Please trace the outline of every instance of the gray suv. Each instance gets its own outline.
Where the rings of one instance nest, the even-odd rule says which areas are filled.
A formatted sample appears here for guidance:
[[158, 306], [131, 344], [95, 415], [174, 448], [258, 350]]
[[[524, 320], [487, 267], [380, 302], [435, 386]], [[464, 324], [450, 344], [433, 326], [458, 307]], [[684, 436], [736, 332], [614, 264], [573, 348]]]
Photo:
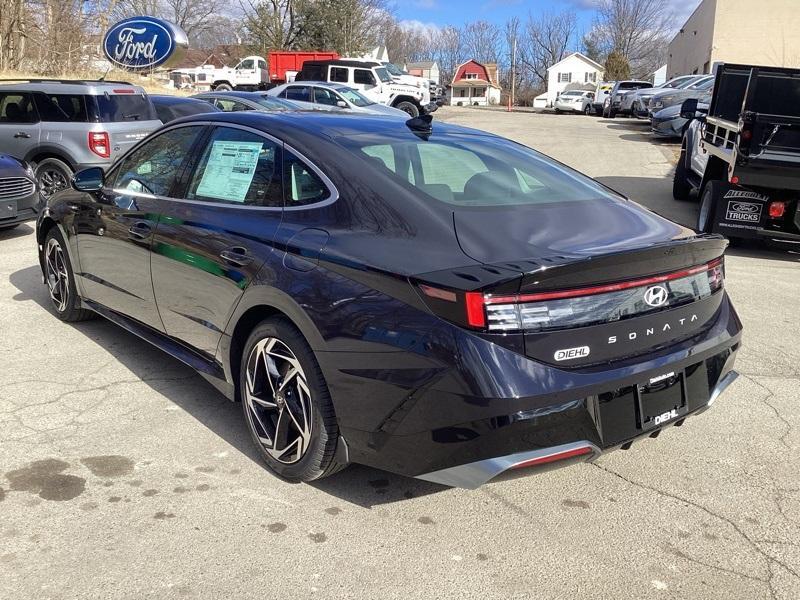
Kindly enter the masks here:
[[161, 126], [152, 103], [143, 88], [123, 82], [96, 81], [36, 80], [0, 84], [0, 151], [33, 165], [37, 182], [43, 196], [48, 197], [60, 189], [67, 187], [75, 171], [95, 166], [106, 168], [120, 155], [156, 128]]

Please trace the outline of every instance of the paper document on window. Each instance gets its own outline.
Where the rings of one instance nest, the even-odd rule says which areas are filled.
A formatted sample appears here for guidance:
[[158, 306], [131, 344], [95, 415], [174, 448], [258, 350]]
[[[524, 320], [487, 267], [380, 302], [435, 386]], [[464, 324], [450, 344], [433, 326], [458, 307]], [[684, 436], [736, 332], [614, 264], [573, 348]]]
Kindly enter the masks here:
[[246, 196], [254, 176], [256, 167], [263, 144], [258, 142], [224, 141], [218, 140], [213, 142], [209, 157], [200, 183], [196, 192], [198, 196], [214, 198], [234, 202], [244, 202]]

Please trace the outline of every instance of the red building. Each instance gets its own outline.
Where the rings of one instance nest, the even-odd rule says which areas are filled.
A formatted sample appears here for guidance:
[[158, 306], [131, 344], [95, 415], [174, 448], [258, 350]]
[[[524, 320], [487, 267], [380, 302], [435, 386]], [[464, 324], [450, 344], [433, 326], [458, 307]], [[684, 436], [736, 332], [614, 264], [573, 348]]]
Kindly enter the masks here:
[[450, 105], [457, 105], [470, 106], [477, 105], [482, 106], [499, 104], [501, 91], [498, 81], [497, 65], [493, 63], [480, 63], [475, 60], [469, 60], [459, 66], [450, 85]]

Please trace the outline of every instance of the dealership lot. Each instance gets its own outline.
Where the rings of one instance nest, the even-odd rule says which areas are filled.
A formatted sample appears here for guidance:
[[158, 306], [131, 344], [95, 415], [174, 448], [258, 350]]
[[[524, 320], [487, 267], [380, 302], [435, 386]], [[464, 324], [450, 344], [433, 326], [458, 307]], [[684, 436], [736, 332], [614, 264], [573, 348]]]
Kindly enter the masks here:
[[[0, 569], [0, 598], [324, 597], [683, 598], [797, 598], [800, 592], [800, 521], [798, 369], [800, 326], [795, 313], [800, 255], [744, 247], [730, 251], [727, 286], [747, 329], [737, 365], [742, 376], [708, 413], [658, 437], [601, 458], [597, 463], [491, 485], [473, 492], [454, 490], [357, 466], [314, 485], [288, 485], [269, 475], [257, 460], [238, 407], [225, 400], [191, 370], [104, 320], [68, 325], [52, 317], [36, 263], [32, 227], [0, 234], [0, 361], [6, 381], [0, 393], [3, 444], [0, 448]], [[654, 210], [685, 224], [693, 223], [698, 205], [671, 200], [671, 173], [678, 147], [650, 140], [645, 123], [574, 116], [444, 108], [435, 118], [492, 131], [535, 147], [621, 191]]]

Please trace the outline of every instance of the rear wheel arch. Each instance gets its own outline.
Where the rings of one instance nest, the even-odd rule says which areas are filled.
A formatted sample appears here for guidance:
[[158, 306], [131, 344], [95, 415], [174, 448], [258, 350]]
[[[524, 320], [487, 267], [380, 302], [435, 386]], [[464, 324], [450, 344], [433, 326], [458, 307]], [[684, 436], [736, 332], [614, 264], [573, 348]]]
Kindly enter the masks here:
[[[301, 334], [314, 352], [324, 343], [321, 335], [312, 321], [305, 314], [300, 307], [291, 305], [292, 301], [280, 297], [279, 292], [270, 298], [257, 298], [242, 300], [228, 328], [230, 339], [226, 354], [231, 376], [234, 383], [238, 383], [238, 375], [241, 363], [243, 351], [248, 338], [253, 330], [264, 320], [272, 318], [283, 318], [293, 325]], [[235, 400], [240, 401], [238, 385], [236, 385], [236, 393]]]
[[727, 174], [728, 164], [714, 155], [710, 156], [705, 170], [703, 174], [702, 184], [701, 184], [700, 189], [701, 191], [709, 181], [727, 181]]
[[39, 146], [35, 149], [27, 154], [24, 161], [34, 164], [34, 165], [51, 158], [59, 160], [65, 163], [75, 172], [76, 164], [67, 154], [56, 148], [47, 146]]

